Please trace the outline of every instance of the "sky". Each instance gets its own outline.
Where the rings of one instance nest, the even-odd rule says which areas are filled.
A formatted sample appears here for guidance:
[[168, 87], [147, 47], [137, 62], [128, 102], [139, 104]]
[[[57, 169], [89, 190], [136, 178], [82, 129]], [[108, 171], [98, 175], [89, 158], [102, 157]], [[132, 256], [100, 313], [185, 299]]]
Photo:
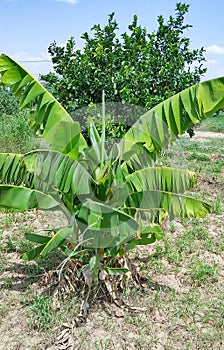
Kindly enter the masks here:
[[[157, 18], [160, 14], [168, 21], [170, 15], [174, 15], [177, 0], [107, 0], [0, 0], [0, 21], [1, 25], [0, 44], [0, 54], [4, 53], [15, 59], [35, 76], [48, 73], [52, 68], [48, 48], [54, 40], [59, 45], [63, 45], [73, 35], [78, 49], [82, 47], [83, 41], [79, 38], [83, 32], [90, 32], [91, 27], [95, 24], [106, 25], [109, 13], [114, 12], [121, 33], [128, 30], [128, 26], [132, 21], [134, 15], [138, 14], [138, 22], [150, 32], [157, 30]], [[223, 19], [224, 7], [224, 0], [190, 0], [182, 1], [178, 1], [190, 5], [189, 11], [185, 18], [185, 23], [194, 26], [183, 33], [190, 38], [191, 49], [198, 49], [202, 47], [206, 49], [206, 61], [207, 72], [203, 80], [224, 76], [224, 23]]]

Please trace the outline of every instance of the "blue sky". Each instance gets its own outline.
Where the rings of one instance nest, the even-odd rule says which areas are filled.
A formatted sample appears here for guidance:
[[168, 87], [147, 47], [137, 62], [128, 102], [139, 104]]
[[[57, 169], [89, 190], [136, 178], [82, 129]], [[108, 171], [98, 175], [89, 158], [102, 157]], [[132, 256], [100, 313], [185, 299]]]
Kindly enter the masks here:
[[[0, 36], [0, 53], [5, 53], [19, 61], [41, 61], [50, 59], [47, 50], [48, 46], [55, 40], [58, 44], [63, 44], [73, 35], [77, 43], [77, 47], [82, 48], [81, 34], [86, 31], [89, 32], [93, 24], [97, 24], [106, 25], [108, 13], [115, 12], [121, 33], [127, 30], [127, 26], [131, 23], [134, 14], [137, 14], [139, 18], [139, 23], [147, 28], [149, 32], [157, 29], [157, 15], [163, 15], [166, 19], [175, 14], [176, 0], [158, 0], [154, 1], [146, 0], [38, 0], [0, 0], [1, 35]], [[224, 75], [224, 23], [223, 19], [224, 9], [224, 0], [190, 0], [186, 1], [179, 1], [190, 5], [189, 13], [186, 16], [185, 22], [194, 26], [184, 33], [191, 39], [191, 47], [196, 49], [202, 47], [206, 47], [206, 55], [208, 72], [204, 79], [208, 79]], [[21, 64], [36, 76], [40, 73], [46, 74], [51, 68], [50, 62], [22, 62]]]

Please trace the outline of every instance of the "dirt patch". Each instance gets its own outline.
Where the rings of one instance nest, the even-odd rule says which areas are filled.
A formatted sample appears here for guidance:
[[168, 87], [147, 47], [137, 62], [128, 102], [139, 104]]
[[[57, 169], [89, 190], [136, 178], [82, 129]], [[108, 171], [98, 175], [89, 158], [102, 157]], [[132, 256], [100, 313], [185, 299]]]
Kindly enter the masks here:
[[7, 310], [4, 315], [1, 315], [0, 320], [0, 350], [26, 350], [47, 349], [52, 350], [56, 348], [51, 346], [53, 343], [53, 339], [48, 334], [47, 340], [45, 336], [29, 327], [26, 306], [23, 302], [24, 295], [27, 291], [27, 288], [32, 285], [31, 280], [28, 279], [23, 268], [28, 263], [22, 262], [18, 253], [9, 253], [7, 256], [7, 269], [1, 274], [0, 283], [0, 310]]
[[[221, 139], [219, 138], [224, 138], [224, 133], [213, 132], [207, 131], [201, 131], [198, 130], [194, 131], [195, 135], [191, 138], [192, 141], [205, 142], [209, 141], [212, 137], [212, 139], [216, 138]], [[185, 134], [184, 137], [186, 137], [190, 138], [188, 134]]]

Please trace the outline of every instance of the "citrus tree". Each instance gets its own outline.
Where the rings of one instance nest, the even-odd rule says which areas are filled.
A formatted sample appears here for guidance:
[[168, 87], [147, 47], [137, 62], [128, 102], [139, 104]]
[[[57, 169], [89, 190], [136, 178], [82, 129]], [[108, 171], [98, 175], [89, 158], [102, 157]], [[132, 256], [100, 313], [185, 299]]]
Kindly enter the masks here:
[[[106, 129], [106, 133], [113, 134], [118, 137], [123, 136], [142, 113], [137, 115], [131, 110], [127, 113], [128, 105], [137, 105], [146, 111], [175, 94], [199, 82], [206, 70], [204, 66], [205, 59], [204, 54], [204, 48], [190, 49], [190, 40], [186, 35], [192, 26], [185, 23], [185, 17], [189, 10], [189, 5], [178, 2], [175, 8], [175, 15], [170, 15], [167, 23], [162, 15], [157, 17], [157, 30], [150, 32], [138, 23], [138, 16], [134, 15], [133, 19], [126, 31], [118, 35], [119, 27], [115, 13], [109, 14], [106, 25], [94, 24], [90, 31], [82, 34], [82, 51], [76, 44], [74, 37], [70, 38], [63, 47], [55, 42], [51, 43], [48, 49], [53, 65], [53, 72], [41, 76], [41, 80], [68, 112], [75, 115], [75, 119], [80, 123], [82, 132], [86, 134], [84, 138], [88, 139], [86, 131], [87, 117], [83, 111], [80, 115], [79, 110], [91, 103], [101, 103], [102, 90], [105, 90], [106, 102], [120, 103], [119, 113], [122, 117], [122, 124], [117, 112], [117, 107], [112, 112], [113, 118], [109, 118]], [[192, 124], [188, 129], [189, 135], [194, 135]], [[96, 126], [99, 132], [101, 129], [101, 124], [97, 122]]]
[[102, 270], [107, 274], [127, 273], [127, 267], [117, 264], [119, 257], [124, 257], [129, 250], [137, 246], [150, 244], [163, 237], [161, 224], [168, 217], [201, 217], [212, 211], [208, 204], [184, 194], [196, 183], [196, 176], [192, 171], [161, 166], [153, 166], [161, 150], [168, 148], [188, 127], [191, 123], [195, 123], [211, 115], [224, 106], [224, 78], [219, 78], [197, 84], [181, 92], [162, 102], [140, 117], [120, 141], [114, 142], [109, 150], [105, 144], [105, 116], [104, 92], [102, 99], [102, 135], [98, 133], [92, 120], [89, 124], [89, 145], [80, 131], [80, 126], [47, 90], [19, 64], [3, 53], [0, 60], [1, 84], [10, 87], [15, 95], [19, 96], [21, 108], [29, 108], [30, 112], [29, 120], [30, 126], [46, 143], [46, 148], [34, 150], [25, 154], [0, 154], [0, 207], [17, 209], [22, 211], [37, 208], [45, 210], [62, 210], [67, 218], [67, 225], [60, 227], [49, 235], [27, 234], [28, 239], [36, 243], [36, 247], [22, 255], [22, 259], [29, 260], [39, 257], [44, 258], [59, 247], [69, 259], [79, 259], [88, 273], [87, 283], [91, 284], [94, 277], [96, 281]]
[[[108, 20], [105, 26], [98, 24], [93, 25], [90, 32], [83, 33], [81, 37], [83, 41], [82, 50], [78, 48], [73, 37], [68, 40], [65, 46], [59, 45], [55, 42], [51, 43], [48, 50], [52, 60], [54, 71], [41, 77], [60, 102], [70, 113], [91, 103], [100, 103], [102, 91], [104, 88], [107, 101], [120, 102], [138, 105], [148, 110], [167, 98], [200, 81], [201, 77], [206, 71], [205, 65], [204, 48], [190, 49], [190, 40], [186, 35], [192, 26], [185, 23], [185, 17], [189, 10], [189, 5], [177, 2], [174, 15], [169, 16], [167, 23], [162, 15], [157, 17], [157, 30], [150, 32], [139, 24], [136, 14], [126, 31], [118, 35], [119, 26], [115, 13], [108, 14]], [[130, 115], [128, 119], [135, 120], [134, 116]]]

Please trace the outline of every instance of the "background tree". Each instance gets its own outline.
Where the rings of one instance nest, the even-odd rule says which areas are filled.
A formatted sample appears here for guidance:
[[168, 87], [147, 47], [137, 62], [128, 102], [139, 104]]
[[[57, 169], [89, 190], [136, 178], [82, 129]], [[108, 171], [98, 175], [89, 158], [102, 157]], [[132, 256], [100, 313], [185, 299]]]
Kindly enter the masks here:
[[101, 103], [102, 90], [105, 90], [106, 101], [137, 105], [149, 109], [174, 94], [200, 81], [201, 76], [206, 70], [203, 66], [204, 59], [204, 48], [190, 50], [190, 39], [184, 36], [184, 31], [192, 26], [184, 23], [184, 17], [190, 8], [188, 4], [176, 3], [175, 16], [170, 16], [166, 24], [162, 16], [158, 16], [158, 29], [149, 34], [145, 27], [139, 26], [136, 14], [128, 28], [130, 32], [125, 32], [118, 37], [117, 32], [119, 28], [114, 13], [109, 15], [107, 25], [102, 27], [98, 24], [91, 27], [91, 34], [84, 32], [81, 38], [85, 41], [82, 50], [76, 48], [75, 40], [72, 36], [64, 47], [58, 46], [55, 41], [48, 48], [55, 71], [41, 77], [47, 86], [56, 97], [70, 113], [91, 103]]

